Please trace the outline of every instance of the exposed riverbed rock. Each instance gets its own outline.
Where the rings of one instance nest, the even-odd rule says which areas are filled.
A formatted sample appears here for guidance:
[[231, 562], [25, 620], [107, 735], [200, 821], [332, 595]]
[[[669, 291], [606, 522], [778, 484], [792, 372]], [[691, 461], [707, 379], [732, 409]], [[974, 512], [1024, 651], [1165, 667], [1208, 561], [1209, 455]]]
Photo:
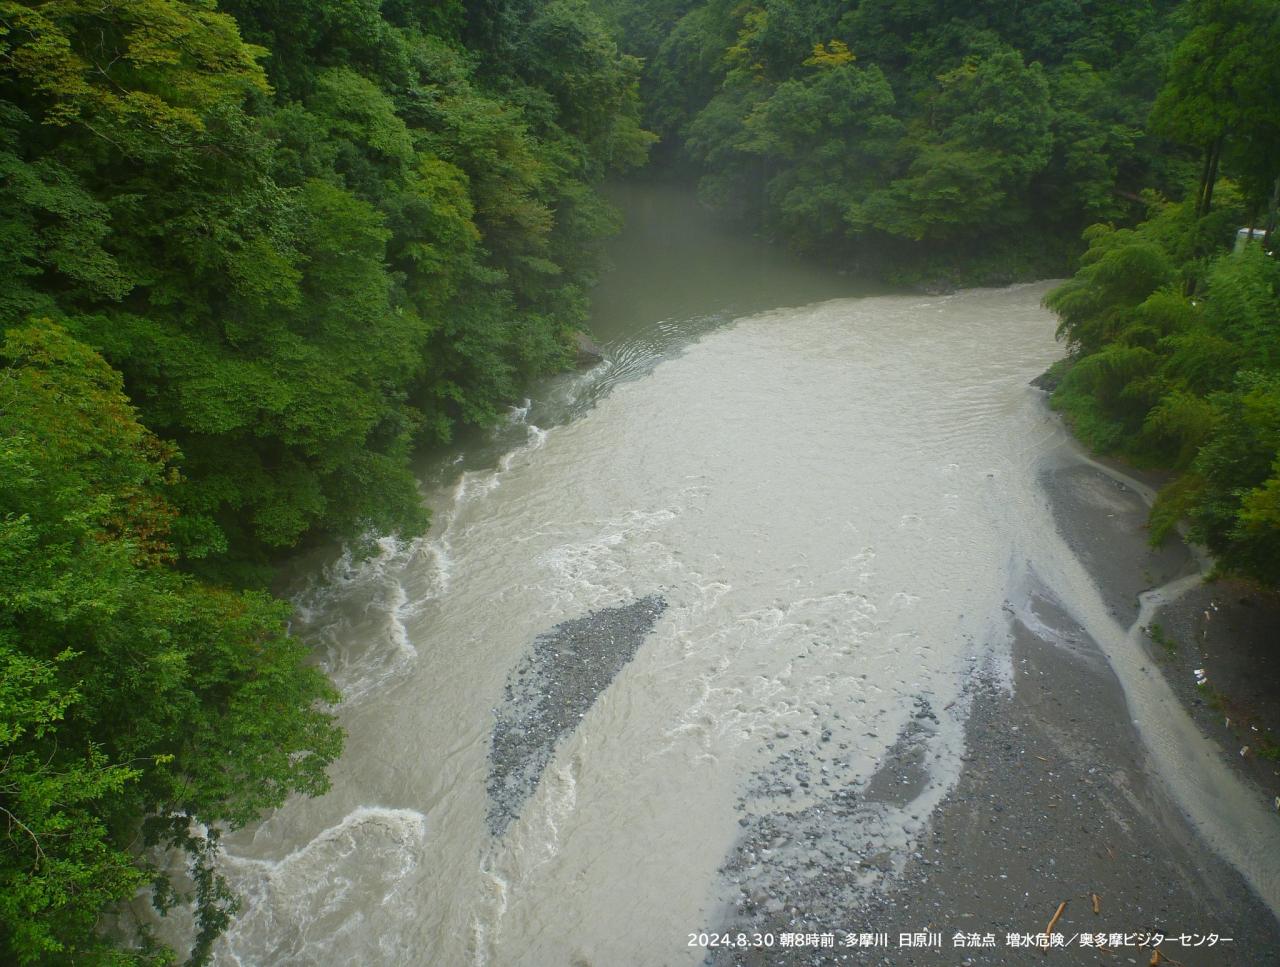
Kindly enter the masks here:
[[576, 729], [586, 712], [636, 653], [666, 608], [666, 600], [655, 593], [623, 606], [598, 610], [584, 617], [564, 622], [535, 639], [530, 651], [509, 676], [502, 707], [495, 709], [496, 719], [489, 755], [489, 825], [494, 835], [502, 835], [535, 790], [562, 737]]
[[[1153, 951], [1135, 938], [1161, 933], [1164, 956], [1188, 967], [1247, 967], [1280, 962], [1280, 925], [1237, 873], [1200, 842], [1159, 779], [1149, 773], [1142, 743], [1131, 723], [1119, 682], [1091, 637], [1040, 588], [1037, 609], [1074, 644], [1070, 649], [1012, 620], [1014, 689], [984, 677], [975, 680], [960, 781], [905, 849], [888, 849], [873, 836], [875, 812], [911, 800], [921, 774], [916, 756], [928, 730], [913, 725], [900, 737], [878, 773], [863, 786], [844, 786], [819, 803], [789, 814], [766, 809], [759, 788], [750, 789], [741, 837], [724, 870], [728, 898], [720, 933], [770, 936], [770, 946], [708, 950], [707, 967], [836, 967], [842, 965], [1017, 967], [1040, 959], [1033, 951], [1009, 947], [1008, 936], [1042, 932], [1061, 901], [1068, 903], [1054, 930], [1070, 938], [1101, 932], [1129, 939], [1109, 952], [1073, 944], [1050, 952], [1048, 960], [1060, 965], [1148, 964]], [[869, 949], [780, 947], [783, 933], [888, 934], [888, 944]], [[916, 950], [898, 948], [899, 932], [939, 931], [942, 945]], [[813, 754], [803, 750], [771, 767], [770, 773], [803, 767]], [[1212, 934], [1233, 939], [1210, 946], [1183, 946], [1180, 937]], [[955, 934], [993, 938], [990, 946], [956, 946]]]
[[1187, 546], [1172, 534], [1156, 548], [1149, 543], [1148, 508], [1140, 494], [1127, 484], [1091, 465], [1069, 462], [1042, 470], [1041, 481], [1063, 538], [1094, 575], [1110, 612], [1127, 625], [1139, 615], [1139, 593], [1194, 571], [1196, 563]]
[[574, 343], [576, 354], [576, 364], [582, 368], [589, 368], [600, 362], [604, 357], [603, 351], [591, 339], [587, 334], [579, 331], [574, 333]]
[[1280, 804], [1280, 653], [1275, 646], [1280, 639], [1280, 593], [1263, 590], [1239, 580], [1224, 578], [1191, 590], [1158, 610], [1142, 637], [1149, 654], [1206, 735], [1219, 743], [1226, 758], [1242, 777], [1258, 786], [1268, 802]]
[[1048, 394], [1053, 394], [1061, 383], [1066, 372], [1059, 366], [1054, 366], [1029, 381], [1030, 385]]

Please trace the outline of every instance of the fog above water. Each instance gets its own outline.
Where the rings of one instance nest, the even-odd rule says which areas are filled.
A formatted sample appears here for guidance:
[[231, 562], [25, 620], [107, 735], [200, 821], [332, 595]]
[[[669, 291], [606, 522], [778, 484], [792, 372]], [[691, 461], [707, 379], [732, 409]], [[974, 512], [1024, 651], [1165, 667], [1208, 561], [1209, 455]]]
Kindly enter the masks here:
[[[350, 736], [327, 797], [292, 802], [257, 828], [229, 837], [224, 868], [246, 897], [244, 911], [218, 949], [218, 964], [642, 965], [699, 963], [687, 934], [715, 928], [734, 888], [719, 873], [746, 813], [795, 810], [867, 784], [908, 723], [923, 721], [924, 782], [908, 802], [884, 802], [864, 829], [869, 847], [900, 856], [958, 776], [969, 680], [981, 671], [1001, 675], [1009, 659], [1006, 602], [1025, 586], [1032, 560], [1083, 586], [1061, 550], [1035, 479], [1038, 460], [1062, 435], [1027, 383], [1061, 354], [1039, 284], [934, 297], [879, 294], [712, 223], [683, 192], [634, 185], [622, 195], [630, 226], [610, 250], [617, 267], [595, 294], [594, 332], [608, 359], [591, 371], [551, 381], [492, 435], [425, 473], [436, 518], [430, 535], [405, 545], [387, 539], [371, 561], [338, 563], [300, 583], [298, 625], [347, 696], [340, 714]], [[530, 661], [539, 634], [644, 599], [665, 602], [630, 659], [561, 736], [529, 797], [495, 833], [489, 796], [492, 732], [510, 698], [507, 687]], [[780, 754], [812, 754], [812, 783], [765, 797], [759, 781]], [[538, 675], [569, 674], [548, 649]]]

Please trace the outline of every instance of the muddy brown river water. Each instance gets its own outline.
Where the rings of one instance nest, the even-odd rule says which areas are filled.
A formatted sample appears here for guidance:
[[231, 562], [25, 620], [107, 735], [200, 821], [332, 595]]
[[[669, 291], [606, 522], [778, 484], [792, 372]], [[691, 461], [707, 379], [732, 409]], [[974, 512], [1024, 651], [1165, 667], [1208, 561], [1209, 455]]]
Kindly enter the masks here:
[[[215, 958], [220, 965], [324, 964], [545, 965], [699, 964], [707, 951], [686, 945], [690, 933], [717, 929], [740, 886], [723, 869], [745, 827], [861, 798], [856, 838], [802, 847], [855, 869], [864, 854], [881, 858], [859, 883], [870, 891], [909, 853], [960, 776], [973, 680], [1012, 682], [1010, 614], [1025, 610], [1032, 581], [1049, 586], [1112, 659], [1142, 734], [1204, 837], [1275, 903], [1274, 843], [1264, 807], [1230, 785], [1194, 729], [1138, 666], [1127, 634], [1056, 530], [1039, 478], [1047, 455], [1062, 453], [1064, 435], [1028, 381], [1061, 355], [1041, 283], [934, 296], [876, 293], [714, 224], [680, 191], [641, 185], [621, 193], [629, 226], [610, 251], [617, 267], [595, 294], [594, 334], [607, 359], [591, 370], [545, 383], [496, 430], [422, 470], [433, 530], [411, 543], [384, 539], [370, 560], [340, 559], [296, 582], [297, 631], [308, 639], [346, 696], [339, 713], [350, 737], [326, 797], [291, 802], [256, 827], [229, 836], [223, 868], [246, 902]], [[905, 739], [912, 748], [902, 796], [878, 788]]]

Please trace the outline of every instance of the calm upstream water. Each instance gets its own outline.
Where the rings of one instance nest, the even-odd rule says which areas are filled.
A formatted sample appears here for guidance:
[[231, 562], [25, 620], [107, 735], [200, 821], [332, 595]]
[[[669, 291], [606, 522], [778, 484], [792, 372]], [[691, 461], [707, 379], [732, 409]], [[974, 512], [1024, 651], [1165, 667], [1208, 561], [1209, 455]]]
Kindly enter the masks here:
[[[870, 777], [923, 701], [939, 721], [925, 752], [929, 778], [914, 802], [885, 810], [874, 832], [883, 848], [902, 851], [958, 776], [968, 682], [976, 673], [1006, 670], [1008, 633], [1002, 606], [1026, 580], [1031, 556], [1067, 587], [1085, 580], [1066, 558], [1035, 480], [1038, 459], [1062, 437], [1027, 383], [1061, 354], [1039, 284], [934, 297], [877, 294], [712, 223], [684, 192], [638, 185], [620, 196], [630, 222], [611, 252], [617, 267], [595, 293], [594, 331], [608, 358], [591, 371], [549, 382], [490, 436], [422, 472], [435, 526], [416, 542], [383, 541], [372, 560], [341, 560], [299, 584], [297, 624], [346, 695], [340, 713], [350, 738], [325, 798], [291, 802], [257, 827], [229, 836], [224, 867], [246, 904], [218, 951], [218, 964], [646, 965], [699, 963], [687, 934], [718, 927], [728, 888], [720, 873], [745, 813], [774, 807], [750, 790], [764, 768], [819, 729], [841, 756], [822, 777], [849, 785]], [[545, 752], [524, 794], [495, 822], [493, 778], [496, 722]], [[584, 685], [581, 667], [555, 663], [578, 630], [621, 648], [612, 666]], [[535, 722], [511, 711], [528, 670], [564, 701]], [[786, 801], [796, 809], [821, 793], [796, 787]]]

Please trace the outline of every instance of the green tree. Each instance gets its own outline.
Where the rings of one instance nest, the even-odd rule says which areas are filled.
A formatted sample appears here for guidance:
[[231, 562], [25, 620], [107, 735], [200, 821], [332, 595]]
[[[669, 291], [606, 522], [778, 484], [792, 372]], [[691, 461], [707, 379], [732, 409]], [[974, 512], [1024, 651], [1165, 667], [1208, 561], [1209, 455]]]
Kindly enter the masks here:
[[[1138, 192], [1147, 185], [1172, 194], [1185, 174], [1185, 163], [1142, 130], [1178, 28], [1169, 15], [1178, 0], [1123, 4], [1044, 0], [1016, 4], [946, 0], [882, 0], [737, 3], [733, 0], [672, 0], [658, 4], [597, 0], [645, 62], [646, 115], [665, 138], [664, 158], [693, 162], [704, 202], [790, 244], [893, 278], [989, 281], [1064, 273], [1082, 229], [1099, 218], [1136, 219], [1144, 212]], [[823, 73], [851, 63], [847, 76], [880, 77], [892, 95], [887, 105], [825, 99]], [[784, 105], [796, 111], [795, 126], [808, 123], [820, 101], [829, 112], [810, 133], [809, 151], [797, 151], [785, 131]]]
[[[11, 331], [4, 344], [0, 374], [0, 410], [5, 442], [0, 454], [0, 589], [0, 659], [7, 669], [0, 690], [0, 738], [6, 763], [0, 787], [7, 834], [0, 852], [0, 946], [22, 963], [120, 962], [98, 929], [106, 905], [130, 897], [142, 883], [166, 879], [136, 848], [143, 843], [185, 848], [192, 859], [200, 928], [195, 954], [204, 953], [235, 904], [212, 870], [218, 829], [239, 827], [296, 792], [315, 794], [327, 788], [326, 767], [340, 751], [341, 733], [320, 704], [338, 698], [319, 671], [303, 666], [304, 648], [284, 632], [287, 608], [260, 593], [235, 593], [205, 586], [174, 570], [168, 537], [175, 513], [165, 496], [176, 485], [175, 452], [140, 425], [116, 374], [98, 355], [50, 322]], [[195, 833], [194, 823], [213, 828], [208, 838]]]
[[1171, 138], [1201, 150], [1203, 159], [1195, 203], [1196, 215], [1205, 216], [1210, 209], [1225, 153], [1242, 177], [1251, 210], [1257, 211], [1279, 173], [1275, 159], [1280, 146], [1280, 119], [1275, 108], [1280, 100], [1280, 69], [1273, 54], [1280, 43], [1280, 5], [1273, 0], [1189, 0], [1185, 8], [1191, 29], [1176, 48], [1169, 63], [1168, 78], [1152, 110], [1152, 127]]
[[1014, 203], [1048, 161], [1051, 143], [1048, 119], [1048, 85], [1038, 64], [1026, 65], [1016, 51], [1006, 49], [970, 60], [939, 77], [926, 114], [906, 148], [905, 171], [884, 189], [872, 193], [851, 208], [850, 221], [910, 239], [944, 239], [981, 229], [995, 232], [1031, 218], [1028, 208]]
[[767, 220], [801, 248], [811, 248], [846, 234], [846, 213], [876, 187], [879, 172], [896, 151], [902, 125], [893, 115], [894, 95], [878, 67], [860, 68], [844, 45], [833, 45], [834, 54], [821, 44], [806, 78], [785, 81], [764, 101], [755, 106], [744, 122], [746, 137], [742, 150], [766, 158], [770, 175], [765, 188], [769, 201]]

